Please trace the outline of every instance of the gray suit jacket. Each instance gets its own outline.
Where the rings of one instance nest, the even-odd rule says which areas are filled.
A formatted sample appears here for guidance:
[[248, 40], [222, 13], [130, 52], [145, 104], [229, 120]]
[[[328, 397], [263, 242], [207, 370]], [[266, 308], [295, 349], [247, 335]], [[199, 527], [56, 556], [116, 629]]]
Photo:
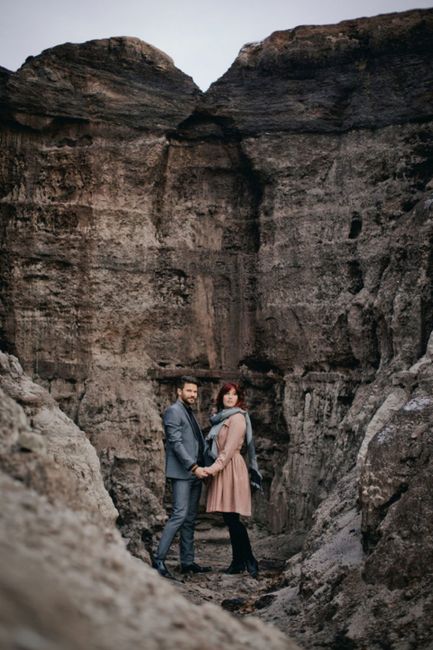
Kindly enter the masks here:
[[[190, 479], [194, 476], [189, 469], [193, 465], [197, 463], [199, 448], [199, 443], [186, 410], [181, 400], [179, 399], [164, 411], [163, 420], [166, 438], [166, 475], [168, 478], [183, 479]], [[207, 455], [207, 444], [202, 435], [205, 460]]]

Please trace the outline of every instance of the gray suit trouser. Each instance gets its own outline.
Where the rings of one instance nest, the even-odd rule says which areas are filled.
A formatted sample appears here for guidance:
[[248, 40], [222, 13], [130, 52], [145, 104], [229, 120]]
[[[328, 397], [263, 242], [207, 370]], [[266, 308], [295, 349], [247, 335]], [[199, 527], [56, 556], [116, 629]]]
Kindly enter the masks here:
[[195, 526], [202, 486], [202, 480], [193, 478], [191, 479], [171, 479], [173, 496], [173, 508], [172, 513], [164, 528], [156, 554], [155, 559], [161, 560], [165, 560], [167, 554], [172, 543], [173, 539], [178, 531], [180, 535], [179, 543], [181, 564], [188, 565], [194, 563], [194, 534]]

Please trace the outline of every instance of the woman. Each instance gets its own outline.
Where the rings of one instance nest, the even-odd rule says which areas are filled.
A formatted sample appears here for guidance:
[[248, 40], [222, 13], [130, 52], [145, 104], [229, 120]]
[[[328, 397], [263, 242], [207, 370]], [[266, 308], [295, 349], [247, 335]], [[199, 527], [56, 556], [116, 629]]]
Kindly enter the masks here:
[[258, 564], [252, 552], [247, 529], [240, 520], [240, 515], [251, 516], [251, 497], [249, 473], [245, 462], [240, 452], [246, 437], [250, 471], [257, 487], [261, 487], [261, 476], [258, 470], [250, 421], [242, 391], [237, 383], [225, 383], [220, 390], [216, 401], [218, 412], [210, 418], [212, 426], [207, 438], [211, 450], [211, 454], [215, 460], [213, 464], [205, 468], [207, 475], [212, 477], [207, 496], [207, 512], [221, 512], [229, 531], [233, 557], [231, 564], [225, 572], [231, 574], [242, 573], [246, 568], [252, 577], [258, 577]]

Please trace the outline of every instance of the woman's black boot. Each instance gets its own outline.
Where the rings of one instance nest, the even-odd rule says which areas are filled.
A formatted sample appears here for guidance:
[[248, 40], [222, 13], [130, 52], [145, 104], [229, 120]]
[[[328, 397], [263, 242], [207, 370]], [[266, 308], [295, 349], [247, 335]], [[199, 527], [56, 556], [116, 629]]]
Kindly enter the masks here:
[[223, 572], [226, 574], [239, 574], [244, 572], [245, 568], [245, 563], [243, 556], [244, 551], [243, 546], [242, 525], [239, 520], [239, 514], [235, 513], [223, 513], [223, 518], [227, 526], [228, 526], [232, 550], [232, 561], [229, 567]]
[[259, 570], [259, 566], [257, 560], [253, 557], [255, 556], [251, 556], [251, 557], [245, 560], [246, 569], [251, 576], [251, 577], [256, 578], [258, 577]]
[[245, 568], [245, 562], [241, 560], [233, 560], [230, 565], [224, 572], [226, 574], [239, 574], [244, 572]]

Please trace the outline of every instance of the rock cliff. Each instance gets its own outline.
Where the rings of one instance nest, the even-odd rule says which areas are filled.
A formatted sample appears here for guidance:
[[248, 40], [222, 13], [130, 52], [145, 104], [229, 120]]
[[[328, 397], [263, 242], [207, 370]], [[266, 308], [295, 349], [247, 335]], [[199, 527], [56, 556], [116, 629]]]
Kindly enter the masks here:
[[[162, 521], [163, 457], [160, 411], [172, 398], [173, 378], [188, 371], [203, 379], [200, 407], [202, 422], [220, 379], [241, 377], [247, 389], [265, 476], [265, 496], [256, 502], [256, 517], [275, 533], [286, 532], [292, 552], [298, 551], [335, 495], [344, 490], [361, 537], [360, 523], [356, 517], [356, 466], [371, 467], [375, 436], [409, 399], [414, 364], [425, 355], [433, 323], [432, 259], [433, 95], [433, 10], [416, 10], [322, 27], [299, 27], [244, 47], [229, 71], [204, 94], [162, 53], [132, 38], [118, 38], [57, 47], [27, 61], [17, 73], [0, 70], [0, 135], [3, 154], [0, 170], [1, 262], [0, 336], [2, 348], [18, 356], [26, 372], [45, 388], [90, 439], [99, 454], [106, 485], [119, 513], [118, 522], [134, 553], [141, 554]], [[376, 514], [362, 498], [364, 548], [346, 540], [355, 562], [372, 566], [369, 581], [389, 581], [364, 554], [379, 552]], [[341, 626], [324, 632], [323, 642], [362, 648], [363, 637], [343, 632]], [[385, 483], [390, 468], [385, 463], [381, 480]], [[317, 593], [318, 583], [304, 592]]]
[[163, 457], [161, 424], [154, 393], [146, 373], [153, 364], [152, 339], [162, 323], [157, 314], [162, 302], [153, 278], [160, 264], [155, 225], [164, 161], [167, 150], [166, 130], [174, 127], [191, 112], [198, 91], [190, 79], [178, 71], [165, 55], [136, 39], [116, 38], [77, 46], [61, 45], [29, 61], [7, 80], [1, 100], [3, 161], [1, 186], [2, 236], [2, 340], [6, 349], [16, 352], [24, 366], [50, 393], [82, 429], [86, 430], [99, 453], [105, 470], [106, 484], [119, 510], [122, 528], [135, 551], [162, 515]]

